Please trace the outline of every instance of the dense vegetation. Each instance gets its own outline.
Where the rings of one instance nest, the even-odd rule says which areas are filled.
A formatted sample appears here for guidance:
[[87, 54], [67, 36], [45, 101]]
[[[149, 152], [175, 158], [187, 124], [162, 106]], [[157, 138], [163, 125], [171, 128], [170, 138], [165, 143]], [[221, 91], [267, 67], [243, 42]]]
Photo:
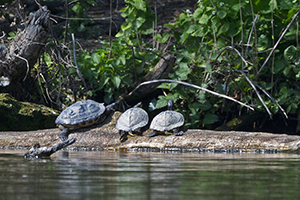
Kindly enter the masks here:
[[[297, 0], [232, 0], [199, 0], [195, 10], [185, 10], [178, 17], [175, 22], [167, 23], [162, 26], [157, 26], [159, 20], [155, 11], [148, 1], [140, 0], [125, 0], [125, 6], [120, 11], [125, 21], [116, 35], [101, 38], [102, 47], [94, 49], [85, 49], [76, 46], [76, 56], [77, 66], [83, 77], [83, 81], [76, 69], [73, 58], [72, 43], [64, 43], [66, 38], [57, 41], [53, 40], [48, 43], [49, 50], [43, 55], [35, 68], [36, 72], [43, 76], [37, 76], [40, 92], [47, 99], [58, 104], [62, 103], [67, 105], [75, 99], [91, 98], [100, 99], [107, 103], [115, 101], [122, 94], [130, 92], [137, 81], [153, 68], [160, 58], [166, 53], [176, 56], [176, 65], [174, 69], [169, 75], [170, 79], [188, 82], [234, 98], [253, 106], [258, 111], [262, 111], [272, 115], [285, 112], [290, 116], [297, 118], [300, 113], [298, 108], [300, 100], [299, 84], [300, 74], [299, 43], [298, 45], [299, 25], [298, 11], [300, 6]], [[196, 128], [212, 128], [248, 111], [240, 105], [203, 91], [172, 83], [164, 83], [159, 86], [160, 95], [153, 97], [149, 106], [149, 110], [157, 109], [166, 106], [168, 100], [172, 98], [176, 103], [177, 110], [185, 115], [187, 127]], [[97, 4], [93, 0], [78, 0], [69, 7], [69, 15], [80, 17], [87, 17], [88, 8]], [[64, 34], [72, 41], [71, 33], [89, 32], [89, 19], [79, 21], [70, 21], [69, 25]], [[284, 111], [280, 110], [281, 105]]]

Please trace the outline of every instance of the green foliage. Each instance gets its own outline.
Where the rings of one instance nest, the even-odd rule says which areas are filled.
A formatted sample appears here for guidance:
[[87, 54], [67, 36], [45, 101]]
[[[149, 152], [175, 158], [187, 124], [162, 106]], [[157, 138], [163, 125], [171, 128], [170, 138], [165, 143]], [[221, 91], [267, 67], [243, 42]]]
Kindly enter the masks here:
[[[237, 73], [235, 69], [244, 70], [250, 79], [262, 86], [284, 107], [287, 113], [299, 113], [298, 105], [300, 101], [298, 91], [295, 87], [295, 82], [299, 81], [300, 73], [299, 47], [297, 43], [298, 31], [296, 23], [292, 25], [275, 52], [274, 62], [269, 61], [266, 68], [257, 80], [255, 76], [261, 65], [267, 57], [270, 50], [282, 34], [282, 30], [286, 28], [291, 19], [300, 7], [299, 3], [288, 1], [265, 0], [245, 1], [204, 0], [198, 1], [197, 8], [193, 13], [188, 10], [180, 14], [176, 22], [164, 25], [171, 29], [174, 43], [169, 49], [177, 53], [177, 69], [169, 78], [190, 82], [226, 95], [238, 97], [240, 101], [247, 102], [251, 101], [260, 109], [264, 109], [258, 98], [253, 98], [253, 89], [241, 74]], [[172, 88], [166, 84], [160, 87], [171, 91], [172, 95], [161, 96], [157, 102], [157, 107], [165, 106], [168, 99], [172, 96], [181, 106], [180, 111], [184, 113], [189, 126], [194, 127], [204, 126], [208, 128], [223, 117], [220, 112], [221, 106], [224, 113], [235, 112], [236, 105], [227, 102], [225, 108], [222, 100], [217, 97], [191, 89], [176, 87]], [[265, 102], [273, 113], [279, 112], [277, 106], [265, 97]], [[228, 46], [235, 48], [241, 55], [233, 51], [226, 50]], [[241, 56], [248, 61], [248, 65], [242, 62]], [[253, 20], [258, 13], [258, 20], [254, 22]], [[221, 117], [219, 119], [216, 113]]]
[[[67, 34], [71, 39], [71, 33], [76, 33], [77, 36], [80, 35], [84, 36], [86, 39], [92, 37], [91, 32], [93, 32], [89, 26], [90, 25], [93, 23], [91, 20], [87, 20], [88, 18], [88, 8], [93, 6], [97, 5], [96, 1], [90, 0], [85, 1], [83, 0], [79, 0], [74, 2], [73, 3], [69, 8], [69, 17], [74, 18], [80, 18], [82, 19], [86, 18], [86, 20], [70, 20], [68, 26], [69, 32], [68, 30]], [[95, 30], [93, 31], [97, 31], [99, 30]]]
[[[151, 25], [154, 13], [146, 7], [146, 2], [139, 0], [141, 1], [126, 1], [127, 5], [122, 10], [122, 16], [126, 18], [126, 22], [121, 26], [122, 30], [115, 36], [119, 39], [114, 40], [110, 43], [106, 41], [101, 42], [103, 46], [92, 52], [86, 51], [81, 52], [79, 56], [78, 63], [81, 71], [88, 82], [93, 85], [94, 91], [104, 91], [104, 101], [109, 103], [118, 98], [122, 94], [129, 92], [128, 87], [133, 85], [137, 79], [135, 74], [139, 77], [144, 76], [151, 66], [145, 62], [156, 63], [158, 59], [151, 52], [143, 50], [149, 46], [142, 46], [143, 42], [142, 38], [152, 33]], [[134, 48], [136, 46], [139, 48]]]
[[[77, 60], [79, 68], [89, 86], [89, 95], [101, 93], [106, 103], [112, 102], [122, 94], [130, 92], [135, 81], [147, 73], [158, 61], [156, 54], [162, 55], [161, 50], [155, 49], [149, 41], [153, 39], [162, 45], [168, 44], [167, 50], [176, 54], [176, 65], [173, 71], [169, 74], [169, 78], [192, 83], [250, 104], [255, 105], [257, 110], [264, 110], [262, 103], [256, 96], [253, 89], [245, 78], [238, 70], [242, 71], [252, 81], [256, 83], [273, 96], [278, 103], [290, 114], [299, 115], [300, 92], [298, 92], [300, 73], [299, 46], [298, 41], [299, 29], [296, 22], [291, 26], [277, 47], [274, 56], [269, 61], [260, 75], [257, 74], [270, 52], [295, 14], [300, 8], [299, 2], [288, 0], [254, 0], [250, 1], [228, 0], [199, 0], [196, 8], [192, 13], [189, 9], [181, 13], [175, 22], [163, 25], [168, 29], [162, 33], [154, 32], [153, 25], [156, 16], [144, 0], [125, 0], [126, 5], [121, 11], [121, 15], [125, 20], [115, 38], [108, 38], [102, 41], [102, 47], [93, 51], [85, 50], [77, 54]], [[223, 122], [226, 118], [233, 117], [246, 110], [241, 108], [236, 104], [207, 93], [173, 83], [171, 84], [161, 84], [158, 88], [166, 92], [151, 101], [151, 110], [165, 107], [169, 99], [173, 99], [177, 110], [185, 116], [187, 127], [196, 128], [212, 128], [218, 123]], [[79, 17], [84, 17], [87, 9], [82, 1], [78, 1], [70, 9]], [[262, 95], [264, 102], [273, 113], [277, 113], [280, 109], [266, 96]], [[78, 21], [69, 26], [80, 31], [85, 31], [85, 21]], [[45, 54], [45, 61], [51, 68], [55, 65]], [[70, 68], [69, 73], [77, 77], [75, 68]], [[61, 72], [67, 75], [67, 70]], [[69, 92], [66, 86], [64, 92]], [[94, 3], [89, 1], [86, 5]]]

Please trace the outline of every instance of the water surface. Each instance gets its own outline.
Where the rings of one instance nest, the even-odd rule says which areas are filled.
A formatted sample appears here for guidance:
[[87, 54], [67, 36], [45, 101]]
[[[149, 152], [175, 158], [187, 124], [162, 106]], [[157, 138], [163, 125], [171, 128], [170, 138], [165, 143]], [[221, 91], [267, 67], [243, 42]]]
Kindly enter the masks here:
[[84, 151], [58, 152], [49, 159], [42, 159], [26, 160], [22, 157], [25, 151], [9, 150], [0, 150], [0, 199], [107, 199], [224, 199], [300, 199], [300, 164], [300, 155], [279, 153], [270, 154], [248, 153], [172, 153], [150, 152], [119, 152], [97, 151]]

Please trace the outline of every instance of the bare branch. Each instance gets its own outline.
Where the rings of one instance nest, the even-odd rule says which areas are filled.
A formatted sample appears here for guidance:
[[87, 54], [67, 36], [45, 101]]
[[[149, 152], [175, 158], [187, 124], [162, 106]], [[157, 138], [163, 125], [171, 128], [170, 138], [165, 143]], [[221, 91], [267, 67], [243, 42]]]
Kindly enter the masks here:
[[278, 40], [272, 49], [268, 56], [259, 70], [256, 75], [256, 79], [260, 74], [261, 72], [264, 68], [266, 64], [269, 60], [270, 58], [273, 54], [280, 42], [290, 27], [293, 23], [295, 19], [296, 19], [300, 12], [300, 8], [295, 15], [293, 17], [291, 21], [283, 32]]
[[148, 84], [161, 83], [167, 82], [180, 84], [183, 85], [195, 88], [212, 94], [226, 99], [230, 100], [248, 108], [252, 110], [254, 110], [255, 109], [235, 99], [225, 95], [221, 94], [218, 93], [207, 89], [196, 85], [180, 81], [167, 79], [159, 79], [161, 80], [157, 80], [147, 81], [140, 84], [132, 91], [127, 95], [129, 96], [133, 94], [133, 93], [141, 87]]
[[83, 77], [83, 76], [79, 70], [76, 59], [75, 46], [75, 38], [73, 32], [72, 34], [73, 48], [74, 63], [76, 68], [77, 73], [79, 77], [82, 81], [83, 83], [85, 88], [87, 89], [87, 86]]
[[253, 64], [245, 59], [237, 49], [231, 46], [227, 46], [225, 47], [224, 47], [218, 55], [215, 60], [217, 60], [220, 55], [227, 49], [230, 49], [235, 51], [239, 56], [245, 64], [247, 66], [249, 65], [247, 64], [253, 65]]
[[242, 70], [234, 70], [242, 74], [246, 79], [251, 86], [254, 90], [259, 99], [263, 105], [265, 109], [269, 115], [269, 116], [272, 120], [272, 114], [265, 103], [264, 102], [262, 98], [259, 93], [259, 92], [256, 88], [254, 84], [247, 76]]
[[28, 60], [16, 54], [13, 55], [25, 61], [26, 63], [27, 68], [25, 76], [23, 79], [24, 82], [29, 72], [29, 68], [30, 70]]

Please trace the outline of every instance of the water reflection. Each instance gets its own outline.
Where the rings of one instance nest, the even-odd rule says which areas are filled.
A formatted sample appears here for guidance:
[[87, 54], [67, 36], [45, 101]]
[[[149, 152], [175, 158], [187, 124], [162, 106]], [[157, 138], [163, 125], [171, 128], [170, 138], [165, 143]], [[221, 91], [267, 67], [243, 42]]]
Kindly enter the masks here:
[[111, 152], [103, 151], [87, 152], [83, 151], [75, 152], [60, 152], [53, 155], [51, 159], [33, 160], [26, 160], [21, 156], [26, 152], [20, 151], [0, 151], [0, 174], [1, 178], [0, 185], [0, 199], [272, 199], [297, 199], [300, 195], [297, 187], [300, 183], [299, 172], [299, 162], [300, 156], [296, 154], [286, 154], [282, 153], [274, 154], [238, 153], [169, 153], [147, 152]]

